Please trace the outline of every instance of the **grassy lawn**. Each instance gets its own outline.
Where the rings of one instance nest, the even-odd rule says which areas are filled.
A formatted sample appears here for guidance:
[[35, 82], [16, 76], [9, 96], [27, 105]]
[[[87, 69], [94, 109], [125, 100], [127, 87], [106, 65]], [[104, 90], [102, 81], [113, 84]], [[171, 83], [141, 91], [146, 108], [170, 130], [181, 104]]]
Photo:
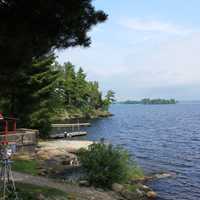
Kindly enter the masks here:
[[56, 189], [54, 189], [47, 187], [40, 187], [28, 184], [17, 183], [17, 189], [19, 198], [25, 200], [33, 200], [37, 199], [38, 196], [41, 195], [45, 197], [45, 199], [52, 200], [58, 199], [56, 200], [63, 199], [67, 199], [68, 195], [66, 193]]
[[16, 171], [30, 174], [36, 176], [38, 173], [38, 168], [39, 164], [38, 164], [37, 160], [14, 160], [12, 164], [12, 167], [13, 171]]

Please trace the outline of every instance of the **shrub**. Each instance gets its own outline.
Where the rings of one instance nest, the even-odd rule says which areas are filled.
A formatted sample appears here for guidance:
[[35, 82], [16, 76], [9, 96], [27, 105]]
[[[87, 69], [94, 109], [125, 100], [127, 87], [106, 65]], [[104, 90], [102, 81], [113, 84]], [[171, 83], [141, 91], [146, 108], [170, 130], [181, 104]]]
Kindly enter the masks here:
[[88, 180], [92, 185], [100, 187], [106, 187], [110, 188], [113, 183], [122, 183], [126, 182], [129, 178], [134, 177], [139, 171], [141, 172], [137, 166], [133, 161], [131, 161], [130, 157], [126, 150], [122, 149], [122, 148], [109, 145], [103, 143], [99, 143], [97, 144], [93, 144], [89, 146], [88, 150], [82, 149], [78, 152], [78, 158], [82, 166], [86, 173]]

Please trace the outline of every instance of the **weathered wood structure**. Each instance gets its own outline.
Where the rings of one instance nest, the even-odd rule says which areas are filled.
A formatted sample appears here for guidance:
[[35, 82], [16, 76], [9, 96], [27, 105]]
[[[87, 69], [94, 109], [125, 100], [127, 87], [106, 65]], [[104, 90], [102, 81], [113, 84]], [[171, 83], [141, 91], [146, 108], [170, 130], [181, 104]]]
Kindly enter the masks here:
[[[16, 129], [16, 133], [15, 134], [11, 134], [13, 133], [7, 135], [7, 139], [9, 142], [9, 144], [14, 144], [16, 145], [16, 149], [20, 151], [20, 150], [33, 149], [37, 146], [38, 140], [39, 131], [38, 130], [26, 129]], [[1, 135], [0, 136], [0, 141], [3, 141], [5, 136]]]
[[73, 124], [52, 124], [52, 128], [64, 128], [77, 127], [80, 126], [78, 127], [85, 126], [89, 126], [92, 124], [88, 123], [75, 123]]
[[57, 139], [66, 138], [70, 138], [74, 137], [83, 136], [87, 135], [87, 132], [85, 131], [81, 131], [77, 132], [73, 132], [67, 133], [54, 134], [50, 135], [50, 139]]
[[3, 145], [11, 145], [16, 147], [14, 148], [18, 148], [18, 147], [31, 145], [33, 146], [37, 145], [37, 139], [39, 134], [38, 130], [26, 129], [17, 129], [17, 119], [13, 117], [5, 117], [0, 111], [0, 144]]
[[89, 123], [81, 123], [77, 122], [79, 123], [67, 124], [52, 124], [52, 126], [53, 130], [51, 135], [49, 137], [50, 139], [54, 139], [69, 138], [81, 136], [83, 136], [87, 135], [87, 131], [80, 130], [82, 126], [83, 127], [86, 127], [92, 125]]

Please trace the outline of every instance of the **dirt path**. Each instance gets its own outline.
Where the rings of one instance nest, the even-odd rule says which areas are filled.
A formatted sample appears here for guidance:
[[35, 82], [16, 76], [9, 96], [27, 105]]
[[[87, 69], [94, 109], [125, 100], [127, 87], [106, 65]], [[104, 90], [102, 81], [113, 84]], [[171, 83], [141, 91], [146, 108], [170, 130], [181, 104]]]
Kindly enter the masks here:
[[33, 176], [26, 174], [17, 172], [13, 172], [13, 175], [17, 183], [18, 182], [19, 182], [41, 186], [53, 188], [60, 190], [69, 194], [73, 194], [78, 198], [76, 199], [87, 200], [111, 200], [122, 199], [112, 192], [102, 192], [98, 191], [93, 188], [80, 187], [76, 185], [69, 184], [57, 182], [54, 180], [43, 177], [37, 176]]

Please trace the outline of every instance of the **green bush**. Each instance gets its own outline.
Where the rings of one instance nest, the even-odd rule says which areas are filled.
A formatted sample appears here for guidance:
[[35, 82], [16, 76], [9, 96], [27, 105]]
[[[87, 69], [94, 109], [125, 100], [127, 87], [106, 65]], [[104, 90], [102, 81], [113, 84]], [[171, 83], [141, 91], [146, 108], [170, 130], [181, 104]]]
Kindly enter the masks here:
[[89, 146], [88, 150], [82, 149], [78, 152], [78, 157], [81, 164], [86, 173], [89, 182], [93, 185], [99, 187], [109, 188], [114, 183], [125, 183], [129, 178], [136, 177], [142, 175], [141, 171], [135, 163], [131, 160], [129, 155], [126, 150], [122, 149], [122, 148], [109, 145], [102, 143], [96, 143], [98, 144], [93, 144]]

